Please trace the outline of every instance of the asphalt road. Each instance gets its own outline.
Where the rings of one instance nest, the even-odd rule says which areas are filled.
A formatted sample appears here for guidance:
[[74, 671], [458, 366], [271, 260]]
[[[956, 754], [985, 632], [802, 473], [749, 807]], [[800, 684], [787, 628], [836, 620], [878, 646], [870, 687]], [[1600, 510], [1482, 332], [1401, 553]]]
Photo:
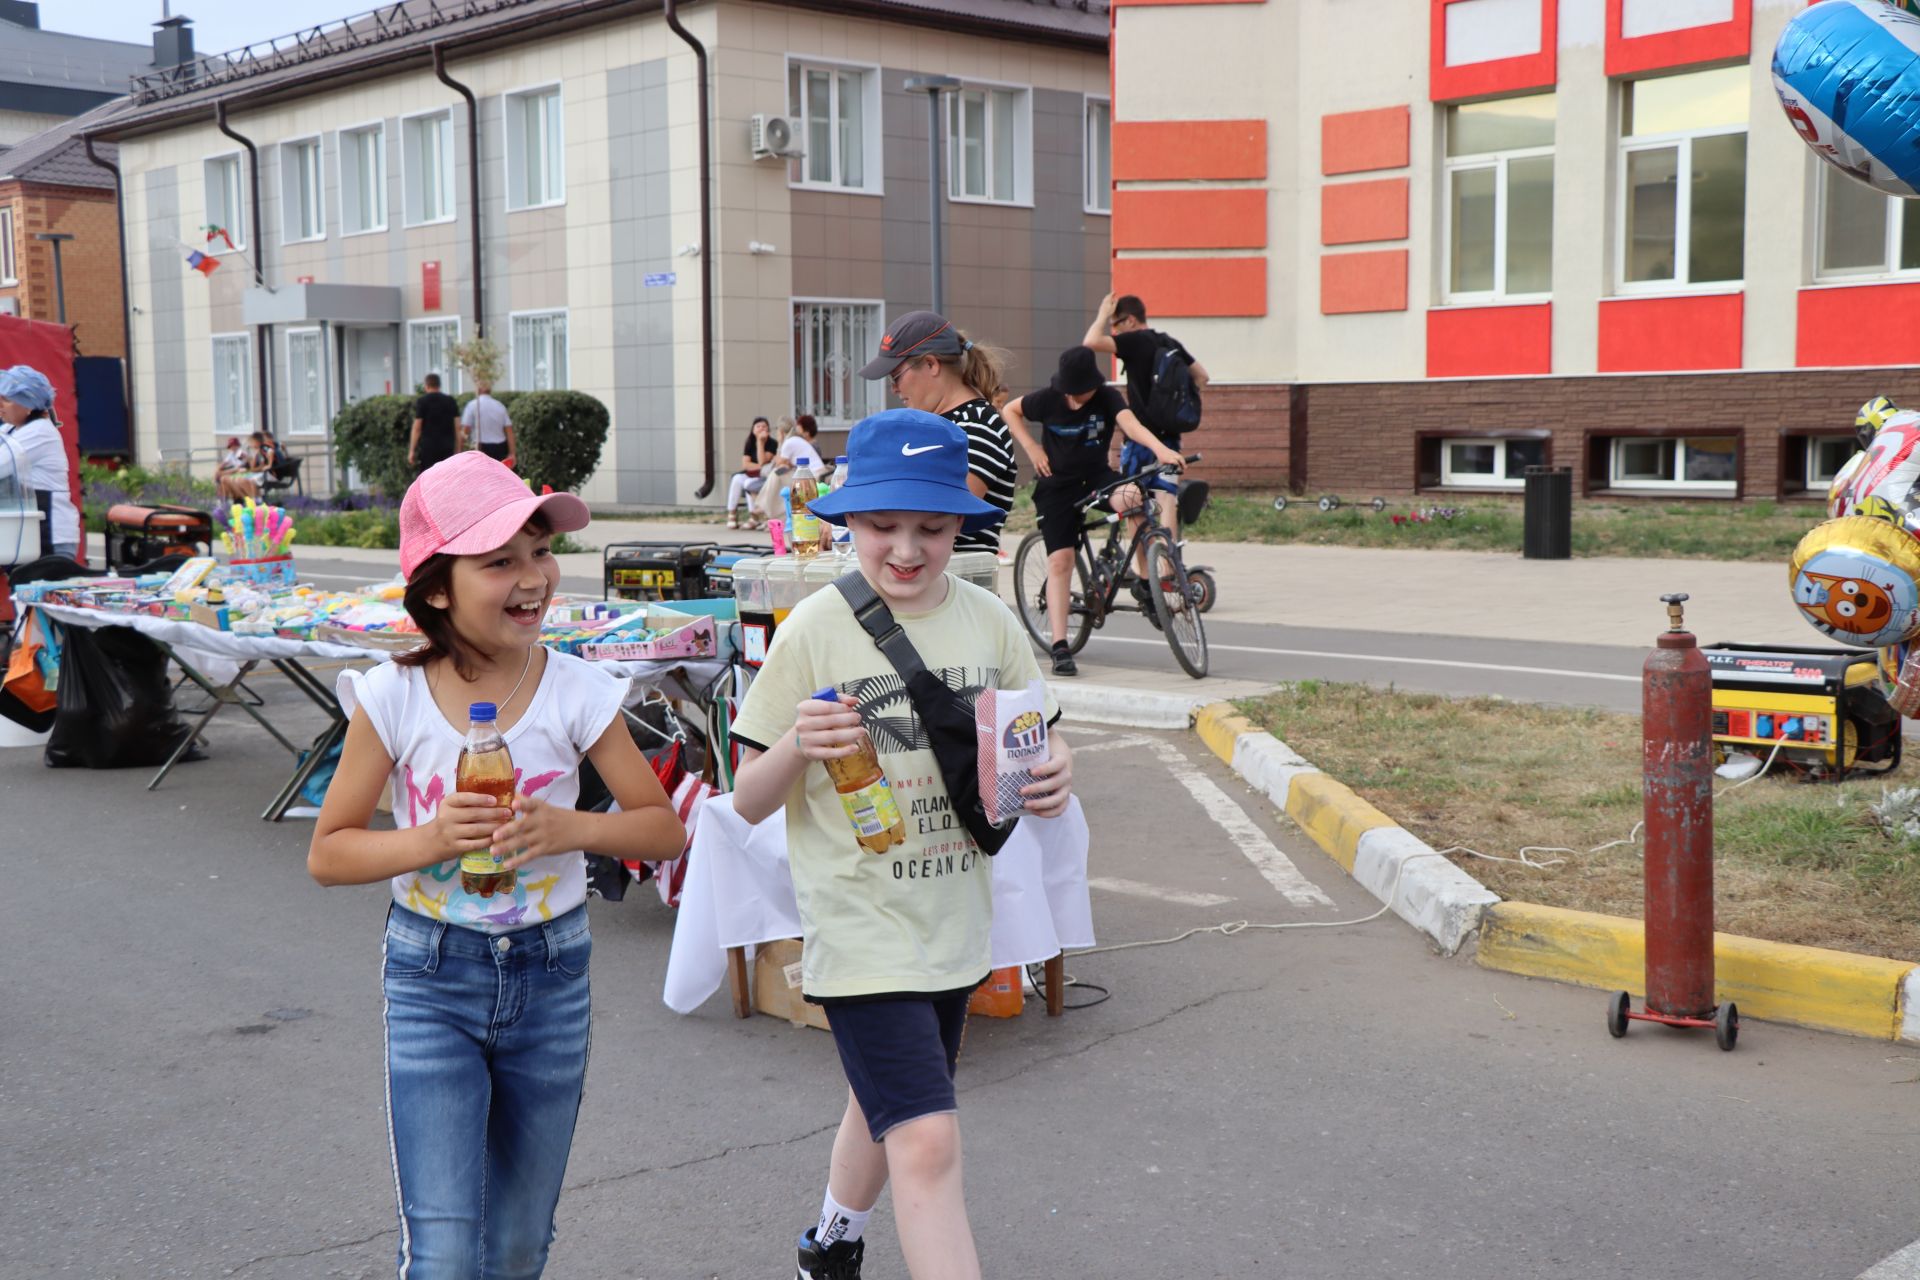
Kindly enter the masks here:
[[[1909, 1115], [1920, 1052], [1750, 1022], [1731, 1056], [1701, 1038], [1639, 1030], [1619, 1043], [1604, 1034], [1602, 995], [1439, 959], [1393, 917], [1328, 928], [1242, 933], [1072, 958], [1069, 971], [1112, 997], [1059, 1019], [974, 1020], [960, 1073], [971, 1209], [989, 1275], [1001, 1277], [1595, 1277], [1845, 1280], [1914, 1237], [1920, 1131]], [[219, 1276], [338, 1280], [391, 1275], [395, 1235], [382, 1106], [379, 940], [384, 888], [321, 890], [304, 875], [307, 824], [264, 825], [253, 814], [291, 762], [248, 722], [221, 717], [211, 755], [147, 794], [144, 773], [47, 772], [33, 750], [0, 751], [9, 916], [0, 951], [0, 1276], [143, 1280]], [[549, 1274], [561, 1280], [728, 1280], [791, 1275], [791, 1239], [816, 1210], [843, 1088], [829, 1037], [763, 1017], [735, 1021], [721, 998], [678, 1018], [658, 998], [673, 916], [644, 892], [621, 903], [594, 903], [594, 1054]], [[1294, 924], [1357, 921], [1378, 906], [1186, 736], [1079, 731], [1079, 789], [1094, 828], [1095, 919], [1102, 944], [1156, 939], [1228, 920]], [[1331, 903], [1293, 905], [1255, 867], [1281, 854]], [[872, 1280], [903, 1277], [886, 1202], [872, 1225]], [[277, 677], [258, 686], [297, 728], [313, 715]]]

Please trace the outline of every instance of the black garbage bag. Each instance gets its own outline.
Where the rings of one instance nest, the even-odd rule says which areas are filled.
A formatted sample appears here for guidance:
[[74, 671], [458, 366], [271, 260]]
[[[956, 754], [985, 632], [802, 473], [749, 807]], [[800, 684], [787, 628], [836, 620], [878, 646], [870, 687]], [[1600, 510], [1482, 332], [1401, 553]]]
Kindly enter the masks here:
[[176, 713], [171, 696], [165, 653], [147, 637], [125, 627], [90, 628], [66, 627], [57, 695], [58, 706], [44, 758], [49, 767], [113, 768], [163, 765], [191, 731]]

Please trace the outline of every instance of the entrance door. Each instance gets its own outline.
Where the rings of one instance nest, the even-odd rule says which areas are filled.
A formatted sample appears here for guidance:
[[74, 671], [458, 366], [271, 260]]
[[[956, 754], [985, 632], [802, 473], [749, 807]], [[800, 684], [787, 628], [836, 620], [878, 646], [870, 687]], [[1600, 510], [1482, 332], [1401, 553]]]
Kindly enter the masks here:
[[374, 395], [399, 393], [396, 333], [392, 326], [373, 327], [350, 327], [345, 330], [346, 346], [345, 398], [350, 402]]

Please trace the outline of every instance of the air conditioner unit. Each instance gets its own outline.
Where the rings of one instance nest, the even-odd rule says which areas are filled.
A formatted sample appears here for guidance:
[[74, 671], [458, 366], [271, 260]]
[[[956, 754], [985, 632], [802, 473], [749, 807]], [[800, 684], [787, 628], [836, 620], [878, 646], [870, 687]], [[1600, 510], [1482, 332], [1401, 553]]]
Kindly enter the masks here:
[[784, 158], [798, 158], [806, 155], [800, 121], [794, 118], [761, 113], [752, 116], [750, 142], [752, 153], [756, 159]]

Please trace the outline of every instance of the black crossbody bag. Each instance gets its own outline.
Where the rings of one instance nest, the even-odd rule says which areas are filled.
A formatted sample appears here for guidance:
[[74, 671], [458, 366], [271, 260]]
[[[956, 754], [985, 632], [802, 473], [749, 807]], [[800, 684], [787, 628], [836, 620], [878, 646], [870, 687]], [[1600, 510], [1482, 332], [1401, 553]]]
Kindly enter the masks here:
[[974, 707], [929, 670], [886, 604], [857, 570], [837, 579], [834, 585], [852, 609], [856, 619], [904, 681], [915, 712], [925, 728], [952, 806], [980, 850], [990, 856], [998, 853], [1012, 835], [1017, 822], [998, 828], [987, 819], [980, 791], [978, 741]]

